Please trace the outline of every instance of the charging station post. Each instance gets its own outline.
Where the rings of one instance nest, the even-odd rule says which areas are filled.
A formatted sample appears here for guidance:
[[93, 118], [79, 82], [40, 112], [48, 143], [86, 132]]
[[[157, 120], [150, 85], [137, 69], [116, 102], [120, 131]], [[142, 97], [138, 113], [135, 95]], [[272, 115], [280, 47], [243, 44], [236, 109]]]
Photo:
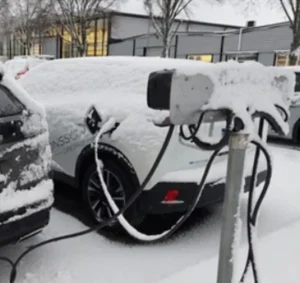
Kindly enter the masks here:
[[241, 232], [239, 228], [240, 221], [240, 213], [241, 193], [243, 189], [244, 167], [247, 146], [248, 144], [248, 135], [236, 132], [232, 132], [230, 137], [229, 146], [229, 152], [226, 184], [225, 199], [223, 211], [223, 218], [220, 244], [219, 257], [218, 272], [217, 283], [234, 283], [235, 261], [235, 253], [237, 249], [236, 245], [238, 245], [237, 238], [238, 240]]

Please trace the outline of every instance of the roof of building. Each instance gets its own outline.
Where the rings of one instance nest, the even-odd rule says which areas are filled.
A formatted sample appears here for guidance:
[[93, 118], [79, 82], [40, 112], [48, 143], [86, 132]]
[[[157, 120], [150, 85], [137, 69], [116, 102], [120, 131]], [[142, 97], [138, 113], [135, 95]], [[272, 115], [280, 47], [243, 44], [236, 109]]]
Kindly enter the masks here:
[[[195, 36], [229, 36], [231, 35], [240, 33], [242, 27], [243, 31], [242, 29], [243, 34], [257, 31], [262, 30], [269, 30], [280, 27], [284, 26], [289, 25], [289, 22], [282, 22], [280, 23], [272, 24], [261, 26], [248, 27], [228, 26], [224, 26], [228, 28], [226, 30], [212, 31], [211, 30], [205, 31], [206, 30], [198, 31], [189, 31], [179, 32], [175, 33], [178, 35]], [[138, 35], [133, 36], [116, 40], [114, 42], [116, 43], [128, 40], [131, 40], [139, 38], [143, 38], [151, 36], [157, 36], [157, 35], [154, 31], [153, 33]]]
[[[242, 26], [237, 25], [232, 25], [217, 23], [210, 22], [206, 22], [189, 19], [176, 19], [176, 21], [180, 21], [183, 23], [198, 24], [210, 26], [215, 26], [223, 28], [238, 28]], [[117, 11], [119, 10], [114, 10], [113, 13], [119, 15], [127, 17], [143, 18], [148, 18], [150, 17], [145, 14], [137, 14], [125, 12]]]
[[[257, 25], [267, 25], [285, 21], [287, 19], [280, 5], [271, 5], [265, 0], [260, 1], [260, 4], [256, 3], [255, 7], [249, 8], [248, 1], [240, 1], [239, 5], [232, 4], [236, 1], [223, 1], [223, 4], [215, 3], [218, 1], [196, 1], [196, 0], [191, 3], [192, 11], [188, 18], [184, 13], [179, 17], [185, 20], [189, 19], [193, 21], [205, 23], [214, 23], [218, 25], [235, 26], [245, 26], [246, 22], [251, 20], [256, 21]], [[128, 0], [124, 3], [119, 5], [117, 9], [120, 12], [141, 15], [145, 15], [147, 14], [144, 8], [142, 0]]]

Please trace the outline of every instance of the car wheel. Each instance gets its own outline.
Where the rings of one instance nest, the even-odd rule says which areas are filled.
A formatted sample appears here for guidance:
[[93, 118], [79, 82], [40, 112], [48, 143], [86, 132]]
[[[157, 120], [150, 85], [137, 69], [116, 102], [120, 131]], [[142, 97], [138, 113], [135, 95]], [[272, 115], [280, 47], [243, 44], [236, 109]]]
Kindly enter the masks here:
[[[103, 191], [95, 163], [86, 170], [86, 172], [82, 184], [82, 191], [84, 203], [93, 219], [96, 223], [102, 223], [114, 215], [114, 214], [110, 207]], [[104, 166], [103, 169], [103, 176], [109, 191], [119, 209], [123, 208], [136, 189], [133, 184], [130, 178], [120, 167], [110, 160], [102, 160]], [[131, 225], [135, 226], [142, 222], [143, 216], [138, 212], [136, 204], [133, 204], [125, 213], [125, 217]], [[105, 228], [111, 230], [120, 230], [121, 226], [117, 220]]]

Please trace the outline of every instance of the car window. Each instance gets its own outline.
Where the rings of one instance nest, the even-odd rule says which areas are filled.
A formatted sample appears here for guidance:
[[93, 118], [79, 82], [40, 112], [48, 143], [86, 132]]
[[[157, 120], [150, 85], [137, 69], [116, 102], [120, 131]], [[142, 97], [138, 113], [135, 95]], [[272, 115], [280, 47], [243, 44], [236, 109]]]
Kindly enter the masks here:
[[8, 89], [2, 86], [0, 86], [0, 118], [3, 117], [11, 116], [19, 114], [21, 114], [24, 109], [24, 107], [12, 94]]

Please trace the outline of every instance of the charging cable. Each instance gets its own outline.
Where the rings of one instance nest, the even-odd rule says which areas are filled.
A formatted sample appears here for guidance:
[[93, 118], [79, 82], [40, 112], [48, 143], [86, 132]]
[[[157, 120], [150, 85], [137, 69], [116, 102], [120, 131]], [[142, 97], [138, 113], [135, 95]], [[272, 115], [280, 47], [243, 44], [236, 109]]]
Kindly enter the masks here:
[[[76, 233], [50, 239], [30, 247], [26, 250], [14, 261], [4, 257], [0, 257], [0, 261], [3, 261], [7, 263], [11, 266], [10, 283], [15, 283], [17, 275], [17, 268], [21, 261], [29, 254], [35, 250], [46, 245], [57, 242], [83, 236], [103, 228], [113, 223], [118, 219], [127, 232], [134, 237], [142, 241], [153, 242], [161, 241], [172, 235], [188, 218], [195, 209], [203, 191], [206, 181], [208, 175], [214, 160], [227, 143], [225, 143], [226, 139], [228, 141], [230, 134], [230, 123], [231, 119], [227, 119], [227, 127], [228, 131], [225, 132], [225, 135], [219, 144], [215, 144], [210, 147], [216, 149], [208, 161], [201, 180], [197, 188], [196, 195], [193, 202], [184, 216], [179, 219], [171, 229], [162, 233], [162, 234], [150, 236], [139, 232], [127, 222], [123, 215], [142, 193], [153, 176], [161, 161], [167, 149], [174, 132], [174, 125], [170, 125], [167, 135], [160, 151], [153, 165], [141, 186], [132, 196], [128, 201], [123, 208], [119, 209], [111, 197], [109, 193], [102, 174], [102, 164], [98, 157], [98, 143], [101, 137], [106, 134], [111, 133], [112, 125], [115, 127], [115, 119], [109, 119], [96, 136], [95, 151], [95, 156], [98, 174], [106, 197], [111, 207], [115, 214], [110, 218], [103, 222], [89, 229]], [[264, 198], [270, 182], [272, 173], [272, 168], [268, 161], [267, 179], [265, 183], [264, 188], [256, 205], [254, 211], [248, 219], [252, 223], [255, 225], [259, 209]], [[196, 137], [196, 133], [200, 128], [205, 112], [202, 112], [198, 125], [189, 127], [191, 135], [190, 140], [199, 146], [203, 143]], [[252, 141], [257, 147], [261, 149], [267, 159], [267, 160], [271, 160], [267, 150], [258, 141]], [[254, 262], [252, 245], [251, 245], [249, 255], [246, 271], [248, 270], [248, 262]], [[183, 132], [181, 127], [181, 136], [184, 137]], [[204, 143], [206, 149], [211, 148]]]
[[[254, 230], [256, 226], [259, 211], [266, 194], [269, 187], [272, 175], [272, 167], [271, 158], [266, 148], [261, 140], [263, 134], [264, 118], [268, 121], [272, 127], [278, 130], [279, 126], [275, 125], [275, 120], [264, 113], [260, 112], [255, 114], [260, 118], [259, 133], [259, 137], [250, 141], [250, 143], [256, 146], [256, 150], [251, 177], [248, 202], [247, 217], [247, 234], [249, 249], [246, 264], [240, 282], [243, 283], [249, 270], [249, 265], [251, 264], [255, 283], [260, 283], [255, 260], [253, 237]], [[215, 151], [211, 157], [206, 167], [193, 202], [186, 213], [168, 230], [158, 235], [148, 235], [141, 233], [129, 224], [122, 214], [118, 219], [123, 228], [133, 237], [138, 240], [152, 242], [160, 241], [170, 236], [182, 225], [195, 209], [203, 191], [206, 179], [212, 164], [215, 158], [224, 147], [228, 145], [230, 129], [232, 125], [232, 113], [224, 108], [227, 119], [225, 134], [219, 143], [211, 144], [202, 141], [197, 136], [198, 133], [204, 118], [205, 112], [203, 112], [197, 125], [192, 125], [188, 126], [190, 137], [184, 134], [183, 125], [180, 129], [180, 136], [185, 140], [193, 142], [199, 148], [203, 150], [210, 150], [215, 149]], [[252, 212], [253, 200], [253, 196], [255, 188], [257, 171], [260, 151], [262, 152], [267, 162], [267, 169], [265, 182], [262, 191]], [[108, 190], [105, 182], [103, 176], [101, 163], [98, 157], [98, 146], [99, 141], [105, 129], [97, 134], [95, 145], [95, 157], [97, 165], [97, 169], [103, 190], [111, 208], [116, 215], [119, 211], [119, 209], [113, 200]], [[240, 119], [236, 118], [234, 121], [234, 130], [237, 131], [241, 130], [243, 126]], [[288, 118], [288, 116], [284, 109], [279, 109], [285, 113], [285, 122]], [[115, 121], [112, 119], [109, 124], [114, 125]]]
[[[160, 234], [154, 235], [147, 235], [140, 232], [135, 228], [127, 221], [123, 215], [119, 215], [118, 219], [123, 228], [127, 231], [127, 233], [136, 239], [140, 241], [150, 242], [154, 242], [161, 241], [169, 237], [181, 227], [184, 223], [190, 216], [195, 209], [197, 205], [202, 194], [205, 183], [213, 162], [225, 145], [223, 145], [223, 138], [221, 143], [218, 149], [213, 153], [208, 162], [204, 172], [201, 180], [197, 187], [196, 194], [192, 203], [185, 214], [169, 229]], [[106, 184], [103, 177], [102, 166], [101, 162], [98, 157], [98, 147], [99, 141], [103, 134], [111, 129], [111, 127], [115, 125], [115, 121], [112, 117], [102, 128], [98, 133], [96, 137], [95, 144], [95, 157], [97, 168], [98, 173], [102, 188], [111, 208], [116, 216], [120, 211], [116, 204], [112, 198], [109, 192]], [[199, 125], [203, 119], [205, 112], [203, 112], [200, 118]], [[226, 138], [227, 140], [229, 136], [227, 132]], [[218, 147], [214, 146], [216, 148]]]

